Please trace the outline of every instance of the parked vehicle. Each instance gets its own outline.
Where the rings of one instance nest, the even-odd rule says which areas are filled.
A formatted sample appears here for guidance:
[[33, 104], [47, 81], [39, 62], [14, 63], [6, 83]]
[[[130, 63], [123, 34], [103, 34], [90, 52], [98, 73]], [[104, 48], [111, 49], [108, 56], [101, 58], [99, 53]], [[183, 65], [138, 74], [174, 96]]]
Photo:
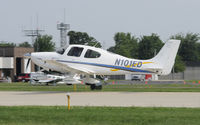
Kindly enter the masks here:
[[17, 77], [17, 81], [20, 82], [26, 82], [30, 81], [30, 73], [20, 73]]
[[152, 80], [152, 74], [146, 74], [145, 76], [145, 80], [150, 81]]
[[138, 75], [134, 74], [134, 76], [133, 74], [131, 80], [136, 81], [144, 81], [145, 79], [145, 75]]
[[152, 75], [150, 74], [144, 74], [146, 75], [142, 74], [133, 74], [131, 80], [140, 81], [146, 81], [144, 80], [148, 81], [152, 80]]

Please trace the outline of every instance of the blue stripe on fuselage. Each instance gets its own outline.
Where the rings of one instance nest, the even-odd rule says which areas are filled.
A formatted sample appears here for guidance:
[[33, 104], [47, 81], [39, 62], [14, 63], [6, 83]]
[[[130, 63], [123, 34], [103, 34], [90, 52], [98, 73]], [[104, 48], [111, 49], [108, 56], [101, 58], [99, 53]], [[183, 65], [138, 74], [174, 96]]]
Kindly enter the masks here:
[[144, 70], [131, 68], [118, 66], [104, 64], [90, 63], [86, 62], [72, 61], [61, 60], [57, 60], [55, 61], [62, 62], [71, 63], [82, 64], [96, 66], [104, 67], [109, 68], [117, 69], [129, 71], [136, 72], [143, 72], [148, 73], [152, 73], [154, 72]]

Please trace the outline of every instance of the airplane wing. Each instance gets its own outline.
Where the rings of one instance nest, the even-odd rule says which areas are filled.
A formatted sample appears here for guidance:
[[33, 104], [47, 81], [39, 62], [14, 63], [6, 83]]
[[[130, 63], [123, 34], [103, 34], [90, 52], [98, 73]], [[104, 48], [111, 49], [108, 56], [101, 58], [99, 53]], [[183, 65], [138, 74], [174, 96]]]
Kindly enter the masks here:
[[49, 83], [54, 81], [52, 80], [44, 79], [46, 80], [40, 80], [37, 82], [42, 83]]
[[79, 67], [71, 66], [64, 64], [55, 60], [45, 60], [47, 63], [55, 65], [63, 68], [64, 70], [77, 73], [82, 73], [86, 74], [84, 73], [91, 74], [96, 74], [94, 72], [87, 69], [83, 67]]
[[93, 74], [94, 74], [96, 73], [92, 71], [85, 68], [81, 67], [70, 66], [71, 68], [78, 71], [82, 73]]
[[37, 82], [42, 83], [53, 83], [56, 82], [54, 83], [61, 81], [63, 79], [43, 79], [45, 80], [40, 80]]

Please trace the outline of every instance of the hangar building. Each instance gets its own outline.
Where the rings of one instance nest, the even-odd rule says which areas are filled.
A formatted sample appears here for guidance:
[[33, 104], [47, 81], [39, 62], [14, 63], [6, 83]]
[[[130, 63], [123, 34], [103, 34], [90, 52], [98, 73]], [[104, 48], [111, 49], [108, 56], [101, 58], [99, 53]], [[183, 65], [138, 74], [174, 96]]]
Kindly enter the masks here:
[[26, 58], [24, 58], [24, 54], [32, 52], [34, 52], [34, 48], [16, 47], [0, 47], [0, 79], [6, 78], [7, 77], [11, 77], [12, 80], [14, 80], [14, 76], [16, 76], [21, 73], [29, 73], [34, 71], [34, 67], [33, 63], [30, 63], [26, 70], [26, 68], [27, 62], [28, 64], [28, 59]]

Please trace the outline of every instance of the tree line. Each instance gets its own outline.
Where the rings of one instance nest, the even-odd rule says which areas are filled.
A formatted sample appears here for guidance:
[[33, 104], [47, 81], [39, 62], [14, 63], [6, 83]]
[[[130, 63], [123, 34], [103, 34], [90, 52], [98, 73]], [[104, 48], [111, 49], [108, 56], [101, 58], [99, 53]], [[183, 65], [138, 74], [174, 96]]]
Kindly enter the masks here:
[[52, 40], [53, 37], [50, 35], [39, 35], [35, 40], [34, 44], [32, 46], [29, 42], [25, 41], [27, 42], [23, 42], [18, 45], [14, 44], [16, 43], [8, 42], [0, 43], [0, 46], [5, 47], [3, 46], [10, 47], [26, 47], [31, 48], [29, 47], [34, 47], [34, 51], [39, 52], [50, 51], [54, 51], [55, 49], [55, 44]]
[[[130, 58], [141, 59], [149, 59], [155, 56], [160, 50], [164, 44], [158, 35], [154, 33], [148, 36], [146, 35], [139, 37], [134, 36], [129, 33], [119, 32], [114, 35], [114, 37], [115, 45], [109, 48], [108, 51]], [[176, 39], [181, 40], [181, 44], [176, 58], [174, 69], [175, 72], [183, 72], [185, 69], [185, 63], [188, 62], [200, 62], [200, 43], [198, 42], [200, 38], [199, 34], [195, 33], [190, 33], [182, 34], [184, 33], [180, 33], [173, 35], [168, 39]], [[54, 51], [55, 49], [55, 42], [52, 41], [52, 36], [50, 35], [39, 35], [36, 39], [34, 44], [32, 45], [27, 42], [24, 42], [18, 45], [20, 47], [34, 47], [35, 51], [41, 52], [44, 51]], [[90, 36], [85, 32], [83, 32], [69, 31], [67, 35], [69, 36], [69, 43], [72, 44], [80, 44], [98, 47], [102, 47], [101, 42], [97, 41], [94, 37]], [[16, 44], [12, 43], [0, 43], [0, 46], [16, 46]]]
[[[164, 44], [158, 35], [153, 33], [151, 35], [147, 36], [143, 36], [139, 38], [131, 35], [130, 33], [126, 33], [120, 32], [115, 34], [114, 38], [115, 42], [114, 46], [109, 48], [108, 51], [110, 51], [130, 58], [141, 59], [149, 59], [155, 56], [160, 50]], [[183, 72], [185, 69], [185, 63], [188, 62], [200, 62], [200, 43], [198, 42], [200, 39], [199, 34], [193, 33], [188, 33], [186, 34], [180, 33], [177, 34], [172, 36], [168, 39], [176, 39], [181, 40], [180, 48], [179, 48], [174, 67], [174, 71], [177, 72]]]

